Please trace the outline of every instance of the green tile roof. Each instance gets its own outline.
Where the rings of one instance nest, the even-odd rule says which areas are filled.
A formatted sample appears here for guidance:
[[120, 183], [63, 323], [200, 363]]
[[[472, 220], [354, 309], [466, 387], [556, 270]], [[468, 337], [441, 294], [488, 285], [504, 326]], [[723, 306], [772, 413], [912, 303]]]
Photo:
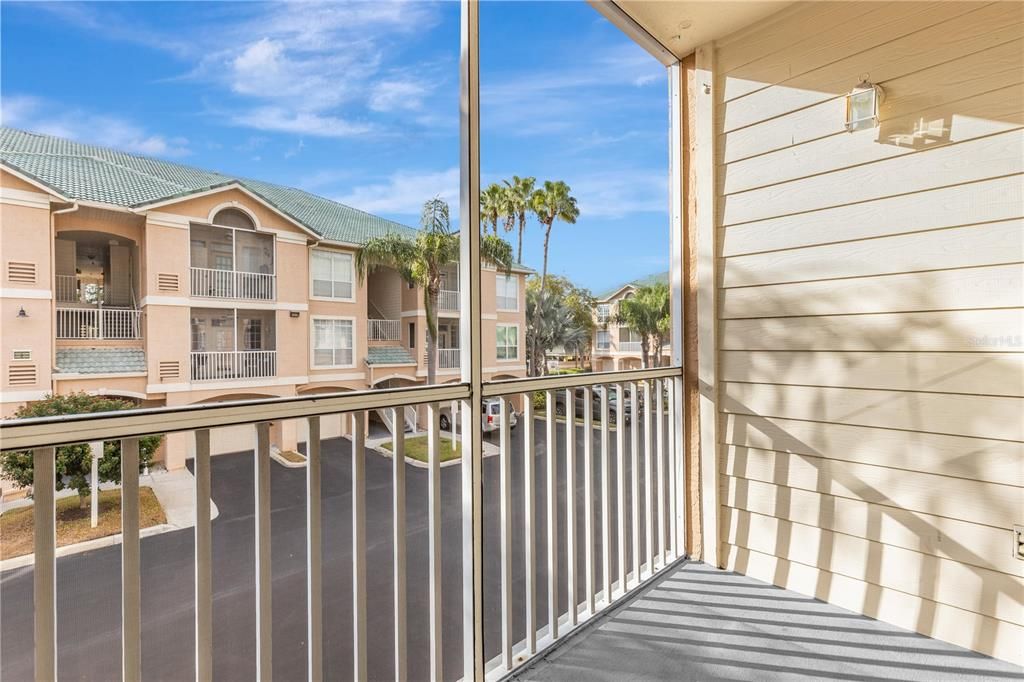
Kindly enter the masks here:
[[405, 348], [398, 346], [370, 346], [367, 350], [366, 364], [371, 365], [398, 364], [416, 364], [415, 360]]
[[648, 275], [631, 281], [621, 283], [614, 287], [597, 295], [596, 300], [603, 300], [608, 298], [626, 286], [640, 287], [649, 286], [660, 283], [668, 284], [669, 280], [668, 271]]
[[56, 350], [56, 364], [58, 373], [77, 374], [104, 374], [146, 372], [145, 352], [138, 348], [65, 348]]
[[60, 138], [4, 127], [0, 131], [0, 161], [29, 176], [71, 199], [93, 201], [131, 208], [139, 208], [159, 201], [181, 197], [236, 183], [260, 197], [303, 226], [325, 239], [354, 244], [361, 244], [374, 237], [392, 233], [415, 234], [412, 228], [301, 190], [252, 179], [209, 171]]

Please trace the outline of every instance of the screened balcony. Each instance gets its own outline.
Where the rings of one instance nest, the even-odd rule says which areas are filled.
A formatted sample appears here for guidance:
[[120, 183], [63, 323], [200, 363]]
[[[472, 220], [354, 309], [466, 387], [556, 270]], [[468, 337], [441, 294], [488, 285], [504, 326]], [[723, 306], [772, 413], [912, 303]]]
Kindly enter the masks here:
[[204, 381], [269, 378], [275, 376], [277, 363], [275, 320], [274, 312], [233, 309], [207, 309], [193, 308], [191, 312], [191, 333], [190, 374], [192, 381]]
[[[193, 224], [190, 228], [191, 260], [190, 275], [191, 296], [221, 299], [274, 300], [276, 296], [275, 245], [274, 235], [254, 232], [254, 227], [232, 227], [228, 225], [207, 225]], [[249, 218], [240, 211], [226, 208], [215, 216], [215, 220], [244, 226]]]

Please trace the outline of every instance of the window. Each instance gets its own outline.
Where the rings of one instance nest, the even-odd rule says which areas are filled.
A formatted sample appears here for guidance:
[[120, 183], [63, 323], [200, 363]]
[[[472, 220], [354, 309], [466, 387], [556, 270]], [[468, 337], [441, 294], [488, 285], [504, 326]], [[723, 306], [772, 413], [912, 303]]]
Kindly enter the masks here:
[[347, 253], [340, 253], [317, 250], [312, 250], [311, 255], [312, 289], [312, 296], [317, 297], [352, 300], [353, 296], [353, 268], [352, 255]]
[[327, 367], [350, 366], [354, 364], [353, 337], [353, 321], [348, 319], [313, 318], [313, 367]]
[[255, 230], [255, 224], [248, 214], [239, 209], [233, 208], [225, 208], [218, 212], [213, 218], [213, 224], [217, 225], [242, 229]]
[[518, 277], [511, 275], [504, 275], [498, 274], [496, 282], [497, 309], [505, 311], [518, 311]]
[[409, 339], [409, 348], [415, 348], [416, 337], [415, 330], [415, 323], [410, 322], [408, 325]]
[[606, 330], [600, 330], [597, 332], [596, 343], [596, 348], [599, 350], [606, 350], [610, 349], [610, 332]]
[[497, 325], [497, 360], [514, 360], [518, 359], [518, 327], [514, 325]]
[[598, 322], [602, 323], [607, 322], [610, 316], [610, 312], [611, 308], [610, 304], [599, 304], [597, 307], [597, 314]]

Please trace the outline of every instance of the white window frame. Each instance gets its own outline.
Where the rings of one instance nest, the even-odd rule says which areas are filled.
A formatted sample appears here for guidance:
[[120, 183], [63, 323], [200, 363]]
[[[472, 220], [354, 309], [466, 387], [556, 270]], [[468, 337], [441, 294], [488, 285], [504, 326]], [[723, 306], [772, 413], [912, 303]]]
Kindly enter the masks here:
[[[611, 349], [611, 332], [608, 330], [603, 330], [599, 329], [596, 333], [595, 338], [595, 349], [599, 351], [607, 351]], [[600, 339], [602, 334], [604, 334], [607, 342], [602, 346]]]
[[[496, 278], [496, 289], [495, 287], [496, 310], [504, 312], [519, 312], [519, 279], [518, 275], [510, 274], [497, 273]], [[513, 298], [515, 302], [514, 307], [502, 307], [501, 303], [502, 299], [508, 299], [507, 293], [502, 296], [500, 286], [503, 281], [512, 283], [515, 289], [515, 294]]]
[[[309, 337], [309, 366], [311, 370], [338, 369], [347, 369], [356, 367], [358, 354], [357, 353], [358, 342], [356, 317], [350, 316], [314, 315], [316, 316], [310, 316]], [[351, 323], [352, 327], [352, 362], [349, 364], [340, 364], [320, 365], [316, 364], [316, 322], [319, 321], [347, 321]]]
[[[353, 303], [356, 299], [356, 280], [355, 271], [354, 254], [346, 251], [338, 251], [326, 249], [320, 249], [312, 248], [309, 253], [309, 296], [310, 300], [342, 302]], [[333, 283], [344, 280], [333, 279], [335, 263], [334, 259], [337, 257], [347, 257], [349, 261], [349, 273], [352, 295], [346, 298], [342, 297], [315, 295], [314, 274], [313, 259], [317, 253], [326, 255], [331, 258], [332, 268], [332, 291], [333, 289]]]
[[[496, 362], [518, 362], [520, 358], [520, 324], [509, 324], [497, 323], [495, 330], [496, 344], [495, 348]], [[515, 348], [516, 352], [515, 357], [511, 357], [501, 358], [498, 354], [498, 349], [502, 347], [507, 348], [510, 346], [500, 346], [498, 343], [498, 330], [502, 328], [514, 329], [516, 342]]]

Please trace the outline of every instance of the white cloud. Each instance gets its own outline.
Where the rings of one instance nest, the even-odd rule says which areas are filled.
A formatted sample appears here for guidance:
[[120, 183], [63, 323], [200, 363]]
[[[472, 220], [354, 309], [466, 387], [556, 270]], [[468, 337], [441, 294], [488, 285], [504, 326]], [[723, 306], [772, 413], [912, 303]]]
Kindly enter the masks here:
[[605, 172], [575, 177], [569, 182], [578, 201], [581, 217], [621, 218], [633, 213], [644, 212], [666, 212], [668, 207], [668, 179], [667, 170], [663, 173], [641, 170], [620, 169], [613, 172]]
[[425, 201], [438, 196], [449, 203], [453, 217], [458, 215], [459, 186], [460, 178], [458, 167], [445, 170], [424, 172], [400, 171], [390, 176], [382, 182], [358, 186], [345, 195], [335, 198], [340, 202], [373, 213], [384, 213], [418, 215]]
[[369, 108], [375, 111], [386, 112], [400, 109], [417, 110], [422, 107], [424, 98], [428, 92], [426, 87], [421, 83], [409, 80], [387, 80], [376, 83], [369, 98]]
[[312, 112], [292, 111], [285, 107], [265, 106], [233, 115], [230, 120], [235, 124], [266, 131], [294, 133], [329, 138], [344, 138], [365, 134], [373, 131], [373, 126], [368, 123], [351, 122], [336, 116], [324, 115]]
[[5, 95], [0, 118], [3, 125], [17, 127], [43, 134], [47, 134], [151, 156], [172, 157], [184, 156], [190, 153], [187, 139], [179, 136], [169, 137], [153, 133], [135, 123], [124, 118], [67, 107], [38, 97], [19, 95]]

